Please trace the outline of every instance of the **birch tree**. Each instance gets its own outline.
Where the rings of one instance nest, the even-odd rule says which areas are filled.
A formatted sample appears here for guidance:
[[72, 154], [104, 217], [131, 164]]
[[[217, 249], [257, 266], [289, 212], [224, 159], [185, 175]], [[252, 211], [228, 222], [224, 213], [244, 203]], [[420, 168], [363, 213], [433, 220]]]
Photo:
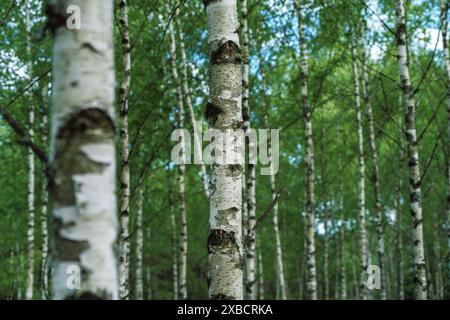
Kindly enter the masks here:
[[408, 62], [407, 43], [407, 31], [405, 7], [404, 0], [397, 0], [396, 5], [397, 26], [396, 41], [398, 65], [398, 70], [400, 82], [400, 87], [404, 97], [406, 137], [408, 154], [407, 158], [409, 170], [410, 204], [410, 210], [413, 222], [412, 231], [412, 237], [414, 261], [414, 265], [415, 299], [420, 300], [427, 299], [427, 286], [426, 265], [424, 248], [422, 203], [420, 165], [419, 161], [418, 144], [416, 128], [416, 110], [414, 92], [411, 81]]
[[297, 1], [297, 12], [299, 23], [300, 45], [300, 58], [301, 68], [300, 72], [301, 86], [301, 97], [305, 130], [305, 148], [306, 152], [305, 159], [305, 167], [306, 183], [305, 187], [306, 193], [306, 205], [305, 209], [306, 227], [306, 233], [307, 267], [308, 271], [307, 288], [309, 299], [313, 300], [317, 300], [317, 286], [316, 269], [315, 246], [315, 224], [314, 201], [314, 151], [313, 138], [312, 115], [312, 109], [309, 105], [308, 96], [308, 63], [306, 49], [305, 26], [302, 11], [301, 0]]
[[136, 208], [136, 242], [135, 253], [136, 259], [135, 282], [135, 294], [136, 300], [143, 300], [144, 295], [143, 292], [143, 247], [144, 243], [143, 228], [143, 189], [139, 187], [137, 191]]
[[[185, 203], [185, 152], [184, 148], [186, 147], [184, 135], [180, 135], [180, 143], [183, 147], [180, 157], [182, 158], [181, 162], [178, 166], [178, 200], [180, 219], [180, 243], [179, 248], [180, 252], [179, 275], [179, 298], [183, 300], [187, 299], [187, 289], [186, 280], [187, 260], [188, 238], [188, 234]], [[169, 31], [169, 43], [170, 61], [172, 77], [176, 87], [178, 126], [180, 128], [184, 128], [184, 106], [182, 89], [176, 63], [176, 43], [174, 26], [172, 21], [169, 21], [168, 29]], [[166, 5], [167, 12], [171, 12], [168, 2]], [[177, 7], [174, 16], [178, 16], [179, 10]]]
[[51, 140], [51, 165], [53, 176], [50, 193], [53, 204], [53, 273], [53, 299], [118, 299], [117, 265], [114, 250], [118, 225], [115, 189], [115, 175], [116, 171], [114, 129], [114, 90], [115, 86], [113, 48], [113, 0], [100, 1], [74, 0], [69, 4], [77, 6], [82, 14], [82, 28], [70, 30], [66, 27], [62, 14], [67, 11], [68, 1], [59, 0], [49, 2], [53, 6], [48, 18], [54, 28], [53, 65]]
[[[352, 42], [351, 46], [353, 73], [356, 118], [357, 120], [358, 146], [359, 179], [358, 183], [359, 201], [359, 231], [360, 253], [360, 270], [362, 275], [366, 274], [368, 265], [368, 246], [366, 226], [366, 220], [365, 213], [366, 209], [365, 204], [365, 170], [364, 147], [364, 141], [362, 121], [360, 86], [360, 81], [356, 56], [356, 48]], [[361, 275], [361, 281], [359, 293], [360, 299], [365, 300], [368, 298], [367, 288], [364, 277]]]
[[[208, 245], [208, 286], [210, 299], [223, 300], [239, 300], [243, 298], [242, 282], [243, 278], [243, 254], [241, 217], [242, 207], [242, 139], [235, 131], [227, 134], [225, 147], [215, 143], [215, 155], [211, 168], [211, 185]], [[211, 126], [223, 134], [230, 128], [238, 128], [242, 126], [242, 83], [240, 45], [238, 33], [239, 24], [236, 0], [204, 0], [206, 12], [210, 66], [209, 67], [209, 99], [206, 110], [206, 115]], [[232, 164], [221, 161], [219, 157], [223, 159], [235, 159]]]
[[[35, 249], [34, 245], [35, 239], [34, 235], [35, 215], [35, 171], [34, 154], [31, 148], [28, 151], [27, 159], [28, 163], [28, 178], [27, 195], [28, 215], [27, 238], [27, 245], [28, 243], [27, 252], [28, 256], [27, 263], [27, 274], [26, 297], [27, 300], [33, 300], [34, 276], [34, 271]], [[28, 0], [25, 0], [25, 10], [26, 18], [25, 16], [26, 32], [26, 50], [28, 61], [27, 66], [29, 74], [28, 79], [31, 84], [33, 64], [32, 63], [30, 29], [31, 29], [30, 14], [30, 4]], [[28, 135], [32, 141], [34, 138], [35, 109], [30, 96], [29, 100], [28, 121]]]
[[129, 147], [128, 122], [128, 97], [131, 79], [131, 51], [128, 20], [128, 8], [126, 0], [120, 0], [119, 5], [120, 14], [119, 23], [122, 53], [122, 79], [119, 91], [120, 123], [120, 184], [121, 188], [120, 201], [120, 222], [121, 230], [119, 240], [119, 247], [120, 257], [119, 261], [120, 281], [120, 299], [129, 299], [129, 258], [130, 254], [129, 229], [130, 184]]
[[[252, 148], [254, 148], [252, 139], [248, 139], [251, 133], [250, 112], [249, 98], [250, 94], [249, 83], [249, 38], [248, 15], [248, 9], [247, 0], [241, 0], [241, 16], [242, 30], [241, 34], [242, 40], [242, 63], [243, 67], [242, 78], [242, 108], [244, 124], [244, 131], [246, 134], [246, 139], [245, 143], [249, 153]], [[247, 218], [246, 223], [246, 229], [252, 230], [256, 222], [256, 168], [254, 164], [249, 162], [247, 168], [245, 200]], [[256, 250], [255, 239], [251, 238], [248, 242], [248, 248], [246, 252], [245, 267], [245, 298], [248, 300], [255, 300], [257, 295], [256, 286]]]
[[[377, 241], [377, 264], [381, 272], [381, 279], [380, 296], [381, 300], [386, 300], [386, 271], [383, 269], [384, 265], [384, 240], [383, 235], [384, 215], [381, 203], [380, 180], [377, 143], [375, 137], [374, 120], [371, 100], [369, 94], [369, 81], [368, 77], [366, 56], [364, 53], [363, 58], [366, 61], [363, 64], [363, 74], [362, 85], [363, 97], [365, 104], [369, 130], [369, 141], [372, 164], [372, 178], [374, 197], [374, 211], [377, 221], [376, 231]], [[365, 43], [365, 37], [363, 37], [363, 43]]]

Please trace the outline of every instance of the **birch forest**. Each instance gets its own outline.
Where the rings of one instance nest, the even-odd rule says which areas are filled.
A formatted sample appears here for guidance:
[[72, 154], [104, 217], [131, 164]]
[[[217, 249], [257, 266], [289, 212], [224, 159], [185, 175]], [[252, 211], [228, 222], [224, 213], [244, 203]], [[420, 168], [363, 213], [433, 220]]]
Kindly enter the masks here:
[[0, 1], [0, 300], [63, 300], [72, 299], [155, 300], [450, 300], [450, 45], [448, 0], [12, 0]]

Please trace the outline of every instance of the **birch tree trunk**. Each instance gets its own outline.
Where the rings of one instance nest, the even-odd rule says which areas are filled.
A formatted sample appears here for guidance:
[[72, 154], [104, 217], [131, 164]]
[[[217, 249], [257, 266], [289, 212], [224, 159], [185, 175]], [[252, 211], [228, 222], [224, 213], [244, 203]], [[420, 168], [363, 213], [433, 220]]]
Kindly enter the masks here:
[[397, 24], [397, 31], [396, 40], [398, 63], [398, 70], [400, 81], [400, 86], [404, 97], [405, 109], [405, 116], [406, 138], [408, 149], [409, 182], [410, 188], [410, 209], [413, 222], [412, 235], [413, 246], [415, 289], [415, 299], [420, 300], [427, 299], [427, 287], [426, 264], [424, 252], [423, 223], [420, 167], [419, 160], [418, 145], [416, 129], [416, 118], [414, 92], [411, 83], [408, 61], [406, 35], [407, 29], [406, 20], [405, 5], [404, 0], [397, 0], [396, 6]]
[[[442, 28], [442, 36], [444, 56], [445, 65], [447, 80], [446, 84], [447, 96], [447, 109], [448, 119], [447, 117], [448, 133], [447, 150], [450, 150], [450, 53], [448, 43], [448, 14], [449, 6], [448, 1], [441, 0]], [[446, 176], [447, 180], [446, 184], [447, 188], [447, 201], [446, 205], [447, 211], [447, 240], [448, 244], [447, 261], [447, 274], [446, 278], [447, 286], [447, 292], [450, 292], [450, 166], [449, 161], [447, 158], [446, 172]]]
[[[48, 270], [47, 266], [48, 250], [48, 182], [43, 170], [42, 178], [41, 209], [40, 221], [41, 227], [42, 240], [41, 247], [41, 280], [42, 284], [41, 297], [42, 300], [47, 299], [48, 281]], [[42, 120], [42, 143], [47, 149], [48, 140], [47, 136], [48, 132], [48, 123], [47, 114], [44, 114]]]
[[[275, 248], [276, 270], [276, 276], [277, 282], [279, 286], [280, 292], [280, 300], [287, 300], [287, 288], [284, 270], [283, 252], [279, 227], [278, 211], [278, 203], [276, 202], [272, 210], [272, 219], [273, 231], [275, 239]], [[276, 183], [276, 175], [273, 169], [272, 162], [269, 163], [270, 169], [270, 184], [272, 196], [272, 201], [277, 196]], [[268, 158], [271, 159], [272, 149], [272, 143], [270, 138], [268, 141]], [[264, 124], [266, 128], [269, 128], [269, 124], [267, 114], [266, 114], [264, 118]]]
[[[241, 48], [242, 52], [243, 73], [242, 76], [242, 108], [244, 124], [244, 131], [246, 134], [246, 146], [249, 151], [253, 148], [253, 141], [247, 138], [251, 131], [249, 97], [249, 39], [248, 16], [248, 11], [247, 0], [241, 0], [242, 42]], [[257, 298], [256, 283], [256, 268], [255, 239], [250, 238], [248, 242], [248, 248], [246, 252], [245, 267], [245, 298], [248, 300], [254, 300]], [[256, 222], [256, 184], [255, 165], [249, 162], [247, 167], [246, 186], [245, 198], [247, 221], [247, 228], [251, 230], [254, 226]]]
[[[145, 269], [146, 275], [146, 292], [147, 290], [146, 296], [147, 300], [152, 300], [153, 294], [152, 287], [152, 283], [151, 268], [150, 264], [148, 264]], [[149, 226], [146, 227], [146, 232], [145, 239], [150, 243], [152, 243], [151, 238], [151, 227]]]
[[[68, 30], [63, 23], [56, 28], [53, 52], [53, 74], [51, 166], [54, 176], [50, 189], [53, 205], [54, 250], [53, 291], [53, 299], [118, 299], [118, 289], [117, 266], [114, 250], [118, 226], [115, 187], [115, 176], [116, 172], [114, 126], [114, 93], [115, 83], [113, 45], [113, 0], [102, 1], [75, 0], [70, 3], [78, 6], [83, 14], [82, 29]], [[52, 3], [56, 12], [67, 12], [67, 1], [59, 0]], [[53, 20], [59, 17], [49, 16]]]
[[354, 295], [355, 299], [361, 298], [360, 297], [360, 282], [357, 273], [357, 256], [356, 247], [355, 243], [357, 242], [355, 238], [357, 236], [353, 235], [352, 234], [352, 239], [353, 241], [351, 242], [352, 246], [351, 248], [352, 250], [352, 279], [353, 283]]
[[136, 210], [137, 214], [136, 220], [136, 245], [135, 250], [136, 260], [135, 283], [135, 294], [136, 300], [143, 300], [143, 246], [144, 242], [143, 235], [143, 191], [141, 187], [137, 191], [137, 197], [136, 202], [137, 206]]
[[301, 96], [305, 129], [305, 144], [306, 154], [305, 158], [306, 190], [306, 206], [305, 210], [306, 218], [306, 239], [307, 268], [308, 272], [307, 281], [308, 298], [312, 300], [317, 300], [316, 258], [315, 257], [315, 235], [314, 192], [314, 152], [313, 139], [312, 116], [312, 110], [309, 105], [308, 98], [308, 65], [306, 49], [306, 42], [304, 28], [304, 23], [302, 13], [302, 8], [299, 0], [297, 4], [297, 12], [299, 23], [300, 44], [301, 74]]
[[176, 221], [174, 208], [173, 201], [173, 194], [172, 179], [169, 174], [168, 189], [168, 199], [170, 214], [171, 222], [171, 226], [172, 234], [171, 232], [172, 240], [172, 269], [173, 291], [173, 296], [174, 300], [178, 300], [178, 292], [179, 288], [178, 283], [178, 253], [177, 249], [178, 247], [177, 242], [176, 225]]
[[347, 286], [346, 267], [346, 263], [345, 240], [345, 218], [342, 192], [339, 198], [339, 205], [341, 225], [339, 231], [340, 242], [339, 249], [339, 255], [340, 277], [340, 300], [347, 300]]
[[[367, 67], [367, 61], [363, 65], [363, 96], [365, 103], [367, 113], [369, 129], [369, 140], [372, 162], [372, 179], [374, 195], [374, 210], [377, 222], [376, 230], [377, 242], [377, 263], [381, 273], [381, 286], [379, 291], [381, 300], [386, 300], [386, 271], [383, 269], [384, 265], [384, 242], [383, 235], [384, 215], [381, 203], [380, 180], [378, 157], [378, 153], [375, 136], [374, 124], [372, 106], [369, 94], [368, 86], [369, 86]], [[366, 61], [365, 55], [364, 56], [364, 61]]]
[[122, 80], [119, 92], [120, 120], [120, 159], [121, 163], [120, 172], [120, 184], [121, 188], [120, 201], [120, 217], [121, 231], [119, 239], [120, 255], [119, 263], [120, 277], [120, 299], [129, 299], [129, 262], [130, 256], [129, 223], [130, 191], [130, 177], [129, 154], [128, 116], [128, 97], [131, 79], [131, 52], [129, 32], [127, 0], [120, 0], [119, 4], [120, 14], [119, 22], [122, 51]]
[[[397, 299], [402, 300], [405, 298], [404, 291], [403, 258], [403, 240], [402, 233], [403, 235], [402, 224], [403, 219], [402, 208], [402, 197], [404, 161], [404, 152], [401, 145], [398, 150], [398, 167], [396, 183], [395, 190], [395, 217], [396, 225], [395, 223], [396, 237], [396, 259], [397, 263], [396, 267], [397, 275]], [[403, 128], [402, 114], [403, 113], [399, 112], [399, 118], [398, 122], [399, 132], [399, 137], [402, 138]], [[399, 105], [400, 111], [403, 104], [402, 94], [399, 97]]]
[[262, 249], [260, 241], [258, 239], [257, 261], [258, 259], [258, 300], [264, 300], [265, 289], [264, 288], [264, 277], [263, 266], [262, 253]]
[[[339, 218], [341, 223], [339, 230], [339, 239], [340, 241], [339, 246], [339, 250], [340, 282], [340, 300], [347, 300], [347, 290], [346, 261], [345, 230], [346, 226], [345, 221], [345, 211], [344, 206], [343, 187], [342, 176], [339, 179], [339, 193], [338, 200], [339, 198], [338, 206], [339, 214], [340, 214]], [[338, 125], [337, 132], [338, 141], [342, 141], [342, 129], [339, 123]], [[338, 168], [339, 172], [343, 173], [343, 170], [341, 156], [338, 159]]]
[[[185, 203], [185, 167], [184, 158], [185, 138], [182, 134], [180, 142], [183, 146], [183, 148], [181, 156], [182, 160], [178, 167], [178, 193], [180, 221], [180, 245], [179, 284], [179, 298], [183, 300], [187, 299], [186, 273], [187, 267], [187, 250], [188, 242], [187, 225]], [[169, 45], [171, 70], [173, 79], [176, 86], [176, 91], [178, 111], [177, 113], [178, 117], [178, 128], [184, 128], [184, 107], [182, 90], [176, 64], [176, 43], [174, 27], [171, 20], [169, 23]], [[166, 4], [167, 12], [170, 12], [170, 7], [168, 1]], [[174, 15], [176, 17], [179, 13], [177, 8]]]
[[[367, 270], [368, 256], [367, 250], [368, 246], [367, 239], [367, 235], [365, 219], [365, 171], [364, 148], [364, 142], [362, 122], [360, 87], [358, 69], [356, 58], [355, 46], [352, 44], [351, 50], [352, 52], [353, 78], [354, 84], [355, 106], [358, 130], [358, 147], [359, 169], [359, 179], [358, 183], [359, 199], [359, 230], [360, 252], [360, 269], [361, 275], [366, 275]], [[361, 287], [359, 291], [360, 299], [365, 300], [368, 298], [367, 288], [364, 277], [361, 276]]]
[[[243, 297], [242, 283], [243, 279], [243, 255], [241, 213], [242, 209], [242, 152], [243, 142], [241, 136], [235, 132], [229, 132], [226, 136], [227, 143], [225, 147], [216, 142], [215, 155], [212, 165], [208, 246], [208, 259], [209, 265], [208, 278], [209, 298], [214, 299], [239, 300]], [[239, 27], [236, 0], [203, 0], [206, 10], [210, 64], [209, 77], [210, 96], [206, 112], [210, 125], [224, 134], [227, 128], [240, 128], [242, 124], [242, 83], [240, 46], [238, 32]], [[233, 164], [221, 162], [219, 158], [234, 159]]]
[[[181, 67], [182, 79], [182, 88], [191, 122], [192, 127], [194, 131], [194, 141], [196, 150], [199, 150], [200, 154], [202, 151], [202, 143], [200, 139], [199, 131], [198, 126], [196, 120], [189, 87], [188, 67], [188, 63], [185, 48], [184, 40], [183, 31], [180, 25], [180, 19], [176, 19], [176, 25], [178, 30], [180, 47], [182, 68]], [[200, 169], [201, 167], [200, 175], [202, 184], [206, 197], [209, 198], [210, 193], [208, 183], [208, 177], [205, 164], [201, 157]]]
[[[27, 262], [26, 300], [33, 300], [34, 276], [34, 266], [35, 252], [34, 243], [35, 207], [34, 203], [35, 199], [35, 171], [34, 154], [31, 148], [29, 148], [27, 157], [28, 165], [28, 175], [27, 198], [28, 213], [27, 234], [27, 245], [28, 243], [27, 253], [28, 257]], [[28, 62], [27, 64], [28, 72], [28, 80], [31, 84], [32, 78], [32, 62], [30, 31], [31, 27], [30, 16], [30, 5], [28, 0], [26, 0], [25, 5], [26, 19], [25, 17], [26, 29], [26, 50]], [[29, 98], [28, 123], [28, 136], [32, 141], [34, 138], [34, 122], [35, 114], [34, 105], [31, 96]]]

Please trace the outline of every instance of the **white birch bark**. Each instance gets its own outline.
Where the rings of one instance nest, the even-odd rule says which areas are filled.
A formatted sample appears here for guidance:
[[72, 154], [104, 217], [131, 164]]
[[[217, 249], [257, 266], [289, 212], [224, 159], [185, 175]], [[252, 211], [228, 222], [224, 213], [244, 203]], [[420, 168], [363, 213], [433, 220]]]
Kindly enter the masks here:
[[[359, 176], [358, 184], [359, 200], [359, 230], [360, 252], [360, 268], [361, 275], [366, 274], [368, 263], [368, 254], [367, 252], [368, 248], [365, 211], [365, 171], [364, 148], [364, 140], [362, 122], [361, 100], [360, 91], [360, 81], [356, 59], [356, 50], [353, 44], [351, 49], [352, 53], [353, 77], [354, 84], [355, 106], [357, 123], [358, 141]], [[366, 300], [368, 297], [367, 287], [365, 282], [365, 278], [362, 275], [359, 293], [361, 300]]]
[[[243, 255], [241, 214], [242, 210], [242, 151], [243, 143], [240, 134], [228, 132], [226, 147], [216, 144], [214, 161], [211, 166], [211, 185], [209, 231], [208, 240], [208, 259], [209, 265], [208, 276], [209, 298], [217, 300], [239, 300], [243, 298]], [[240, 47], [238, 31], [239, 26], [236, 0], [204, 0], [207, 21], [209, 54], [210, 60], [209, 79], [210, 95], [206, 115], [211, 126], [224, 134], [227, 129], [235, 129], [242, 128], [242, 81]], [[235, 160], [233, 164], [227, 163], [223, 164], [219, 160], [220, 156]]]
[[[35, 215], [35, 171], [34, 154], [31, 148], [29, 148], [27, 157], [28, 165], [28, 175], [27, 198], [28, 215], [27, 230], [27, 271], [26, 294], [26, 300], [33, 300], [34, 276], [34, 266], [35, 252], [34, 243], [35, 239], [34, 235]], [[26, 50], [28, 62], [27, 64], [28, 72], [28, 79], [31, 84], [32, 78], [32, 63], [30, 29], [31, 29], [30, 14], [30, 5], [28, 0], [25, 1], [25, 9], [26, 15], [25, 19], [26, 29]], [[29, 99], [28, 122], [28, 136], [32, 141], [34, 138], [34, 125], [35, 111], [33, 102], [30, 95]]]
[[408, 153], [407, 157], [409, 170], [410, 202], [410, 210], [413, 222], [412, 233], [414, 264], [415, 299], [420, 300], [427, 299], [427, 287], [426, 264], [424, 250], [423, 223], [422, 206], [421, 181], [417, 135], [416, 128], [416, 118], [414, 93], [411, 82], [409, 69], [407, 52], [406, 17], [404, 0], [396, 0], [397, 31], [396, 40], [398, 63], [398, 70], [400, 82], [400, 86], [404, 97], [406, 137]]
[[130, 251], [129, 228], [130, 187], [129, 145], [128, 122], [128, 98], [131, 79], [131, 52], [128, 19], [128, 9], [126, 0], [119, 0], [119, 7], [120, 12], [119, 19], [119, 24], [121, 40], [122, 56], [122, 79], [119, 91], [120, 123], [120, 186], [121, 190], [120, 199], [120, 222], [121, 230], [119, 240], [119, 248], [120, 294], [120, 299], [129, 299], [129, 267]]
[[[397, 299], [404, 300], [405, 297], [404, 290], [403, 257], [403, 241], [402, 232], [403, 234], [402, 225], [403, 218], [402, 209], [402, 196], [404, 161], [404, 153], [402, 147], [399, 147], [398, 152], [398, 167], [396, 183], [395, 190], [395, 217], [396, 225], [395, 223], [396, 237], [396, 259], [397, 263], [396, 267], [397, 275]], [[398, 122], [399, 132], [399, 138], [402, 138], [402, 129], [403, 127], [402, 114], [403, 113], [399, 112], [399, 118]], [[402, 107], [403, 103], [402, 95], [399, 95], [399, 104], [400, 112]]]
[[[69, 30], [63, 23], [55, 28], [55, 37], [53, 49], [53, 77], [51, 153], [50, 163], [54, 174], [50, 190], [53, 206], [53, 258], [54, 262], [53, 277], [53, 299], [118, 299], [117, 261], [114, 252], [118, 225], [115, 186], [116, 163], [115, 158], [114, 117], [115, 76], [114, 71], [113, 38], [113, 1], [109, 0], [98, 1], [78, 0], [52, 0], [54, 12], [65, 13], [68, 5], [76, 5], [82, 10], [82, 29]], [[62, 17], [52, 15], [48, 18], [57, 21]]]
[[258, 237], [258, 248], [257, 252], [258, 270], [258, 300], [264, 300], [265, 293], [264, 282], [264, 272], [263, 268], [262, 249], [261, 244]]
[[314, 202], [314, 150], [313, 139], [312, 116], [312, 111], [308, 101], [308, 63], [306, 49], [305, 29], [302, 13], [302, 8], [299, 0], [297, 6], [297, 11], [299, 23], [301, 66], [301, 96], [305, 129], [305, 148], [306, 152], [305, 161], [306, 187], [305, 185], [306, 195], [306, 206], [305, 210], [306, 216], [306, 239], [307, 269], [308, 273], [307, 282], [307, 289], [310, 300], [317, 300], [317, 280], [316, 269], [315, 246], [315, 225]]
[[[369, 85], [366, 61], [365, 55], [364, 54], [363, 73], [362, 87], [363, 89], [363, 96], [365, 103], [368, 120], [369, 132], [369, 140], [372, 162], [372, 178], [374, 197], [374, 210], [377, 222], [376, 228], [377, 244], [376, 248], [377, 252], [377, 264], [381, 272], [381, 286], [379, 292], [381, 300], [386, 300], [386, 272], [384, 269], [384, 240], [383, 236], [384, 214], [381, 203], [380, 180], [378, 157], [378, 153], [375, 136], [373, 113], [371, 100], [370, 99], [368, 87]], [[363, 43], [365, 42], [363, 37]]]
[[178, 292], [179, 288], [178, 283], [178, 254], [177, 247], [178, 249], [177, 240], [177, 235], [176, 220], [174, 208], [173, 203], [173, 189], [172, 185], [171, 176], [169, 176], [168, 187], [168, 198], [170, 214], [171, 222], [171, 230], [172, 252], [172, 273], [173, 295], [173, 299], [178, 301]]
[[143, 232], [143, 192], [142, 188], [137, 189], [136, 210], [136, 242], [135, 253], [136, 259], [135, 282], [135, 294], [136, 300], [143, 300], [144, 296], [143, 291], [143, 247], [144, 243]]
[[[244, 124], [244, 131], [246, 135], [250, 134], [251, 128], [250, 117], [249, 94], [249, 38], [248, 15], [248, 9], [247, 0], [240, 0], [241, 4], [240, 8], [242, 28], [241, 36], [242, 40], [242, 47], [241, 45], [243, 67], [242, 76], [242, 108]], [[246, 228], [252, 229], [256, 222], [256, 168], [254, 164], [248, 163], [246, 170], [248, 174], [245, 178], [246, 182], [245, 193], [246, 218], [247, 218]], [[256, 275], [256, 251], [255, 239], [251, 238], [248, 242], [248, 248], [246, 252], [245, 267], [245, 298], [248, 300], [254, 300], [257, 298]], [[253, 148], [253, 141], [246, 138], [246, 144], [248, 151]]]
[[[41, 280], [42, 284], [41, 295], [41, 299], [47, 299], [48, 281], [48, 270], [47, 266], [48, 258], [48, 181], [46, 176], [43, 171], [42, 178], [41, 209], [40, 220], [42, 241], [41, 244]], [[43, 146], [47, 149], [48, 139], [47, 140], [48, 128], [48, 123], [47, 116], [48, 115], [44, 114], [42, 120], [42, 142]]]
[[[186, 214], [185, 203], [185, 167], [184, 158], [185, 138], [182, 134], [180, 142], [183, 147], [181, 156], [182, 160], [178, 167], [178, 198], [180, 226], [180, 243], [179, 248], [180, 252], [179, 275], [179, 298], [183, 300], [187, 299], [187, 286], [186, 282], [187, 261], [188, 239], [188, 234]], [[178, 108], [177, 112], [178, 118], [178, 128], [184, 128], [184, 106], [182, 89], [177, 69], [176, 60], [176, 43], [174, 26], [172, 21], [169, 21], [169, 48], [172, 77], [174, 81], [176, 88], [177, 104]], [[170, 7], [167, 1], [166, 6], [167, 13], [170, 13]], [[178, 8], [173, 16], [178, 16]]]

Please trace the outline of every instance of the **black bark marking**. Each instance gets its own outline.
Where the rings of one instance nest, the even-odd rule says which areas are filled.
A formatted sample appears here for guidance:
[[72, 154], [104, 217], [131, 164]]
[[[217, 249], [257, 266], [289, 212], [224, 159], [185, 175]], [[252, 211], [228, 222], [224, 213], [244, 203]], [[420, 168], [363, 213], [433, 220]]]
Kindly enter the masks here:
[[204, 114], [210, 125], [214, 125], [216, 122], [219, 116], [219, 115], [223, 113], [223, 110], [218, 106], [211, 103], [208, 103], [206, 107], [205, 112]]
[[45, 9], [45, 14], [47, 17], [47, 21], [45, 25], [43, 31], [44, 35], [46, 30], [49, 30], [53, 36], [55, 35], [56, 31], [59, 27], [67, 25], [66, 24], [66, 22], [69, 16], [65, 13], [64, 12], [60, 6], [48, 4]]
[[230, 63], [240, 65], [242, 62], [242, 57], [238, 45], [233, 42], [233, 41], [229, 40], [221, 44], [219, 48], [211, 53], [211, 63], [214, 65], [219, 64]]
[[50, 190], [57, 204], [70, 206], [75, 204], [75, 186], [72, 177], [75, 174], [92, 173], [101, 173], [105, 168], [105, 164], [96, 162], [90, 159], [81, 149], [84, 144], [89, 143], [114, 143], [114, 126], [111, 117], [101, 109], [93, 108], [88, 108], [72, 115], [58, 131], [56, 139], [56, 152], [54, 161], [51, 169], [55, 176], [54, 182], [49, 185]]
[[211, 300], [236, 300], [236, 297], [225, 295], [227, 294], [218, 293], [220, 294], [217, 294], [211, 297]]
[[232, 165], [227, 165], [226, 171], [226, 175], [229, 177], [239, 177], [242, 173], [243, 169], [242, 165], [238, 164], [230, 164]]

